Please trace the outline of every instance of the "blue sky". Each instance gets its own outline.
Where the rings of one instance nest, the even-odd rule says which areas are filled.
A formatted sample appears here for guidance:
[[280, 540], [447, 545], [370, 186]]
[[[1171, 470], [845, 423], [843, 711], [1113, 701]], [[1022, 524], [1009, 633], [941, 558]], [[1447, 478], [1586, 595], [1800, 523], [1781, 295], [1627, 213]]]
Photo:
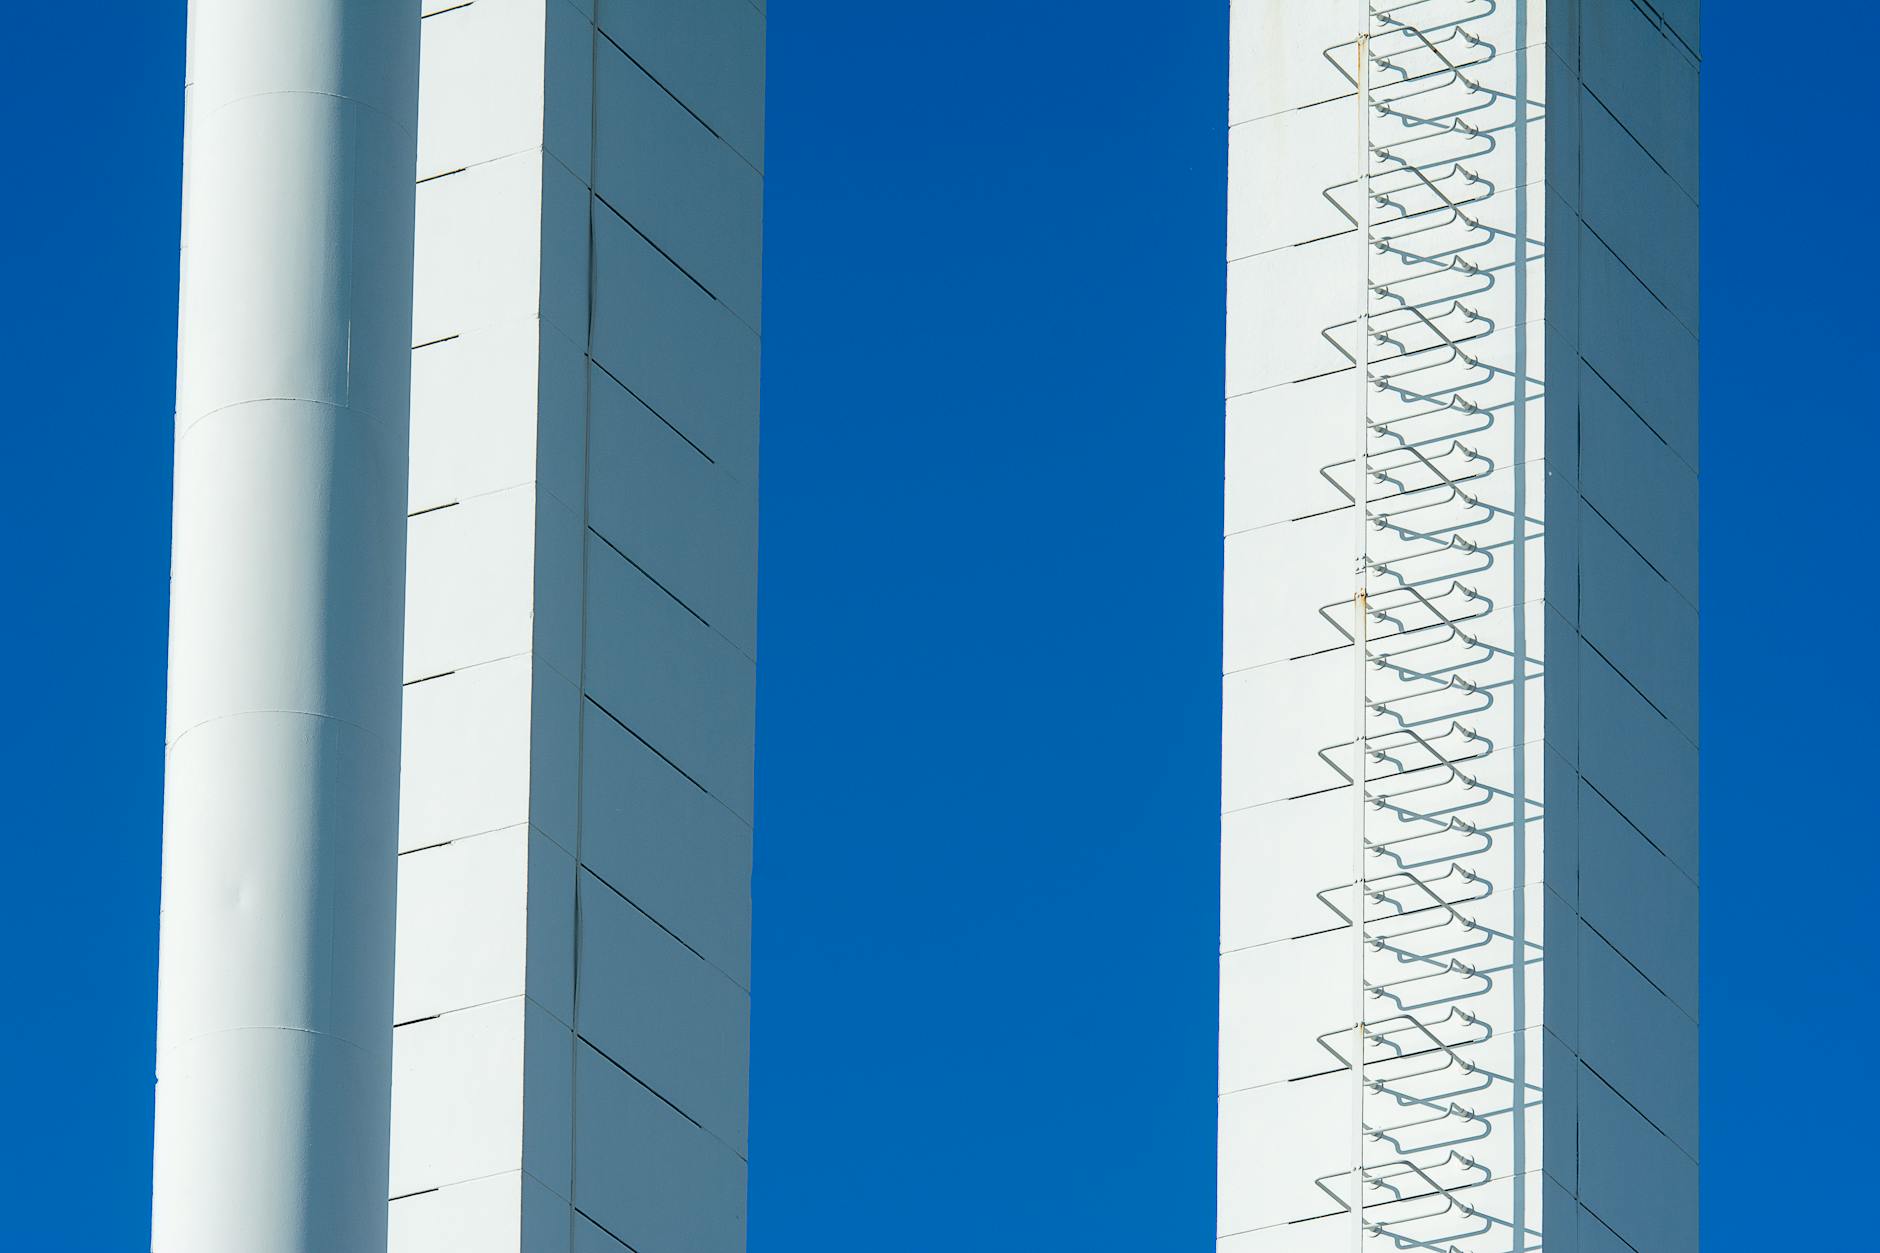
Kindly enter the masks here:
[[[753, 1253], [1205, 1249], [1211, 1236], [1225, 6], [963, 0], [937, 7], [798, 0], [776, 6], [771, 33], [758, 896], [751, 1239]], [[1, 1032], [0, 1248], [62, 1253], [131, 1253], [146, 1246], [183, 5], [109, 0], [103, 6], [19, 5], [0, 53], [10, 132], [5, 382], [12, 466], [3, 519], [9, 681], [0, 926], [8, 1009]], [[1872, 1088], [1839, 1082], [1874, 1035], [1867, 884], [1869, 694], [1833, 668], [1863, 666], [1875, 581], [1852, 536], [1871, 526], [1873, 295], [1859, 272], [1876, 177], [1853, 140], [1870, 76], [1833, 69], [1832, 52], [1880, 47], [1873, 8], [1835, 1], [1794, 16], [1772, 40], [1740, 5], [1713, 4], [1705, 35], [1705, 1221], [1711, 1251], [1850, 1247], [1845, 1204], [1819, 1204], [1827, 1163], [1852, 1160], [1877, 1112]]]

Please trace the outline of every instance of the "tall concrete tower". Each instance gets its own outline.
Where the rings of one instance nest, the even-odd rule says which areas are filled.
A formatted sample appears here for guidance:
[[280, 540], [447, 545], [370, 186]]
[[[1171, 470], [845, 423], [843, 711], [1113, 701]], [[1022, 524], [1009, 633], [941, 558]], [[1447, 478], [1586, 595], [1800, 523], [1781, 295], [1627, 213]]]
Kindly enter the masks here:
[[755, 659], [757, 461], [765, 16], [759, 0], [427, 0], [422, 26], [407, 623], [390, 1197], [394, 1253], [731, 1253], [743, 1249]]
[[1400, 1249], [1678, 1253], [1697, 1248], [1697, 116], [1698, 0], [1234, 0], [1230, 113], [1218, 1245], [1222, 1253]]
[[744, 1245], [765, 16], [763, 0], [192, 0], [153, 1248], [163, 1253], [734, 1253]]

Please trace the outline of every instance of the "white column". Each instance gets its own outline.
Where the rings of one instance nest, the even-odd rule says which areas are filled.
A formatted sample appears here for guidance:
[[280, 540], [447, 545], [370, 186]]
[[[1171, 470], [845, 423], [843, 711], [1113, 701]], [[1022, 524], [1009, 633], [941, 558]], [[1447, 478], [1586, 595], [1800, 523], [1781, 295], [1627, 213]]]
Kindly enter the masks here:
[[156, 1253], [371, 1253], [385, 1246], [411, 299], [418, 6], [408, 0], [192, 0], [190, 22], [163, 883], [153, 1241]]
[[405, 708], [390, 1196], [391, 1253], [731, 1253], [744, 1247], [757, 557], [759, 329], [765, 19], [748, 0], [480, 0], [433, 4], [422, 24]]

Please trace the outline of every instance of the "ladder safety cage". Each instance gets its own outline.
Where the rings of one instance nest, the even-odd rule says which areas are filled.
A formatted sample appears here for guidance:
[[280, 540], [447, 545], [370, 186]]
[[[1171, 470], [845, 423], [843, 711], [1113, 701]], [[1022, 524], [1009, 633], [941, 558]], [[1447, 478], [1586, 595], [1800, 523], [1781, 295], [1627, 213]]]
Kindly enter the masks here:
[[1355, 368], [1352, 455], [1319, 468], [1353, 513], [1353, 596], [1318, 608], [1354, 659], [1353, 737], [1317, 753], [1352, 789], [1351, 876], [1314, 894], [1351, 938], [1351, 1020], [1316, 1037], [1351, 1080], [1350, 1164], [1313, 1182], [1352, 1222], [1352, 1248], [1394, 1247], [1493, 1253], [1492, 1232], [1514, 1235], [1511, 1223], [1481, 1210], [1505, 1110], [1427, 1089], [1466, 1078], [1478, 1093], [1507, 1080], [1481, 1069], [1480, 1051], [1521, 1026], [1481, 1007], [1499, 972], [1522, 960], [1520, 941], [1481, 921], [1499, 888], [1480, 867], [1519, 831], [1506, 810], [1526, 802], [1478, 776], [1495, 746], [1478, 724], [1516, 678], [1511, 650], [1484, 641], [1482, 621], [1498, 608], [1485, 591], [1513, 538], [1510, 510], [1486, 503], [1491, 475], [1520, 472], [1481, 451], [1513, 410], [1491, 387], [1514, 374], [1497, 350], [1499, 285], [1518, 280], [1489, 169], [1513, 120], [1512, 97], [1489, 86], [1498, 50], [1478, 27], [1500, 0], [1405, 0], [1371, 5], [1367, 31], [1354, 42], [1360, 174], [1323, 191], [1349, 223], [1364, 264], [1354, 315], [1319, 332]]

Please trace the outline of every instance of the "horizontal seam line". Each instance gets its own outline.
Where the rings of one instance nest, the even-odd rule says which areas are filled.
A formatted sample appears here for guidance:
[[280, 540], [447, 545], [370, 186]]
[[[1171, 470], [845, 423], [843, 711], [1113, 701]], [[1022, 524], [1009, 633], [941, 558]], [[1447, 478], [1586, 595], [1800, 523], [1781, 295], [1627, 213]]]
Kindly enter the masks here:
[[[398, 118], [359, 98], [334, 92], [303, 89], [283, 89], [250, 93], [228, 99], [199, 116], [204, 119], [213, 117], [234, 106], [248, 101], [283, 96], [306, 96], [337, 100], [382, 118], [396, 129], [415, 140], [416, 132], [414, 128], [408, 127]], [[196, 121], [192, 121], [192, 126], [200, 124]]]
[[383, 746], [386, 742], [384, 737], [357, 722], [333, 715], [294, 709], [260, 709], [239, 711], [217, 715], [192, 723], [166, 742], [166, 750], [174, 748], [193, 732], [213, 724], [237, 718], [284, 715], [332, 722], [354, 729], [378, 742]]

